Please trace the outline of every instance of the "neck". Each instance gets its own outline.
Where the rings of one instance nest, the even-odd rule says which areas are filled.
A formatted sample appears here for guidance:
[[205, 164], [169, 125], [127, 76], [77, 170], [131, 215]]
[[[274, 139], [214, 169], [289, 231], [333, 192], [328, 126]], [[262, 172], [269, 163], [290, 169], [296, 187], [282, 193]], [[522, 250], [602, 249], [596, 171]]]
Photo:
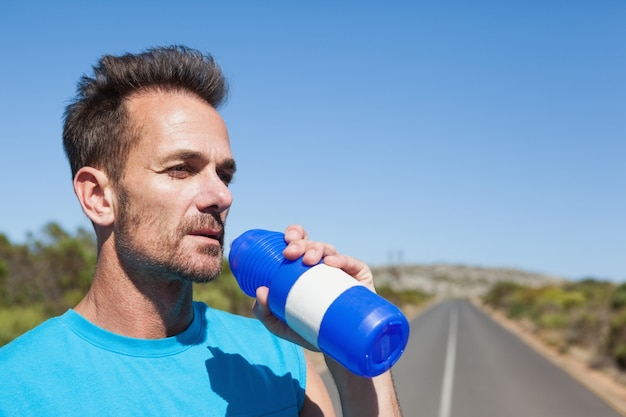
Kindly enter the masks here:
[[91, 322], [111, 332], [130, 337], [150, 339], [169, 337], [180, 333], [186, 329], [193, 319], [192, 283], [187, 281], [169, 280], [158, 277], [129, 276], [117, 262], [112, 265], [102, 259], [110, 259], [100, 255], [92, 285], [88, 293], [75, 308], [75, 311]]

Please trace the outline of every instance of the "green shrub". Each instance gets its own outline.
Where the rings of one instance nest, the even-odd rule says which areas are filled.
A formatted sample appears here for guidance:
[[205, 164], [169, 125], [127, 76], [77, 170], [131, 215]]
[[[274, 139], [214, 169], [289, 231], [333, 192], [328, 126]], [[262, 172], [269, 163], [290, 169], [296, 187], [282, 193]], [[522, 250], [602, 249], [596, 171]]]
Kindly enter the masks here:
[[600, 325], [598, 316], [589, 310], [582, 308], [571, 314], [567, 336], [568, 342], [572, 344], [588, 348], [597, 342], [598, 329]]
[[423, 303], [429, 299], [430, 295], [418, 290], [400, 290], [402, 291], [395, 290], [391, 287], [386, 285], [382, 285], [376, 288], [376, 293], [393, 304], [400, 308], [411, 305], [417, 306]]
[[626, 283], [623, 283], [614, 290], [611, 302], [611, 306], [613, 310], [618, 310], [626, 307]]
[[42, 306], [32, 306], [30, 307], [22, 307], [4, 308], [0, 309], [0, 345], [4, 345], [23, 333], [33, 328], [48, 318], [47, 314]]
[[499, 282], [493, 285], [489, 291], [483, 296], [483, 302], [488, 305], [495, 308], [508, 310], [512, 298], [524, 287], [514, 282], [502, 281], [504, 282]]
[[508, 298], [505, 310], [506, 313], [509, 318], [518, 319], [524, 317], [532, 317], [533, 309], [532, 310], [534, 297], [532, 289], [518, 287]]
[[616, 364], [622, 369], [626, 369], [626, 308], [613, 315], [610, 322], [610, 328], [608, 338], [608, 348], [612, 354]]
[[547, 313], [540, 315], [538, 319], [538, 323], [541, 328], [552, 329], [561, 329], [565, 328], [568, 323], [568, 318], [565, 314], [555, 313]]
[[626, 283], [619, 285], [590, 278], [583, 280], [564, 283], [560, 285], [551, 285], [535, 288], [525, 287], [506, 282], [495, 285], [483, 298], [485, 303], [501, 310], [514, 319], [526, 318], [531, 320], [544, 340], [565, 351], [573, 344], [589, 350], [594, 356], [594, 363], [606, 364], [610, 362], [626, 371]]
[[622, 370], [626, 370], [626, 344], [619, 344], [613, 351], [613, 359], [618, 367]]

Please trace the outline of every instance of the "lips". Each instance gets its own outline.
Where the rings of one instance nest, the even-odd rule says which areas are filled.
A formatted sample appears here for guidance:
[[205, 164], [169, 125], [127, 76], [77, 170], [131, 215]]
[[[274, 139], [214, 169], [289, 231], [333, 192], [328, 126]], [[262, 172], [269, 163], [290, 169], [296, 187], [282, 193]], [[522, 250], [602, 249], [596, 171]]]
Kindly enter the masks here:
[[223, 246], [224, 232], [224, 228], [223, 221], [216, 217], [203, 216], [201, 217], [195, 217], [187, 219], [181, 226], [180, 229], [181, 235], [186, 235], [218, 241]]
[[223, 230], [221, 229], [203, 229], [199, 230], [195, 230], [189, 233], [190, 235], [195, 236], [203, 237], [213, 239], [218, 241], [221, 242], [223, 238]]

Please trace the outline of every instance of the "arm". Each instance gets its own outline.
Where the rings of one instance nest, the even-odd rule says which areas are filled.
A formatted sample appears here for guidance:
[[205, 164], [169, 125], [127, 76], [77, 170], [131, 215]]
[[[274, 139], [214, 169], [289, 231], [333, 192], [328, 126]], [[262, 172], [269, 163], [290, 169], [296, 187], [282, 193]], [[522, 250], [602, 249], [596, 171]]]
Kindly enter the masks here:
[[331, 358], [326, 357], [326, 362], [335, 382], [340, 398], [344, 417], [371, 416], [400, 417], [401, 414], [391, 373], [391, 370], [373, 378], [366, 378], [355, 375], [345, 369]]
[[[401, 415], [390, 371], [373, 378], [364, 378], [353, 374], [327, 356], [326, 362], [337, 387], [341, 401], [344, 416], [357, 416], [361, 417], [374, 416], [397, 417]], [[368, 265], [348, 256], [338, 254], [331, 245], [308, 240], [306, 233], [301, 226], [289, 226], [284, 234], [288, 245], [284, 252], [285, 258], [293, 260], [303, 257], [304, 264], [315, 265], [322, 259], [330, 266], [340, 268], [374, 292], [373, 277]], [[327, 405], [330, 399], [321, 379], [315, 370], [308, 363], [307, 368], [307, 378], [306, 399], [301, 416], [333, 416], [332, 403], [329, 410]], [[291, 330], [281, 321], [270, 312], [267, 306], [267, 288], [262, 288], [257, 291], [257, 301], [254, 308], [255, 314], [270, 330], [279, 336], [310, 349], [315, 349]]]

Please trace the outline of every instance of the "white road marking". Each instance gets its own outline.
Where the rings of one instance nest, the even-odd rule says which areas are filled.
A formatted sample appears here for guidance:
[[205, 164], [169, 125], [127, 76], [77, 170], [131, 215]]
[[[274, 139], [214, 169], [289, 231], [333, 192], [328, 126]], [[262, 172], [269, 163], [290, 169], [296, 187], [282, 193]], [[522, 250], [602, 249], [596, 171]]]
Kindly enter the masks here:
[[458, 321], [458, 314], [456, 308], [450, 312], [449, 328], [444, 373], [441, 394], [439, 412], [439, 417], [450, 417], [455, 364], [456, 358], [457, 333]]

